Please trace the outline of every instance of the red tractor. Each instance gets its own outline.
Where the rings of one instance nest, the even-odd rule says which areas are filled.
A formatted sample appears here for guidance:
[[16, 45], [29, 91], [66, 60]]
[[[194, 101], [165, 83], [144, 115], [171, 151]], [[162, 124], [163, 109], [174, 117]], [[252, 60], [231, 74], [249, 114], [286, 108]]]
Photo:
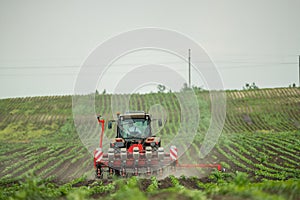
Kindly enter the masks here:
[[215, 167], [219, 170], [221, 170], [221, 165], [205, 165], [201, 164], [195, 165], [185, 164], [182, 165], [178, 164], [177, 155], [177, 149], [175, 146], [171, 146], [167, 153], [161, 145], [161, 139], [153, 134], [151, 128], [151, 124], [153, 121], [157, 121], [158, 125], [162, 127], [162, 121], [159, 119], [151, 119], [151, 115], [146, 113], [143, 111], [138, 111], [134, 112], [128, 112], [124, 114], [117, 114], [117, 120], [112, 120], [108, 121], [108, 128], [112, 129], [112, 123], [116, 122], [117, 128], [116, 136], [110, 143], [110, 147], [107, 153], [103, 153], [102, 148], [102, 140], [104, 132], [104, 120], [97, 116], [98, 121], [102, 126], [102, 130], [100, 138], [100, 147], [95, 150], [94, 155], [94, 166], [96, 170], [96, 178], [103, 178], [104, 171], [111, 175], [126, 176], [131, 175], [142, 175], [163, 174], [164, 171], [170, 169], [174, 170], [179, 167]]

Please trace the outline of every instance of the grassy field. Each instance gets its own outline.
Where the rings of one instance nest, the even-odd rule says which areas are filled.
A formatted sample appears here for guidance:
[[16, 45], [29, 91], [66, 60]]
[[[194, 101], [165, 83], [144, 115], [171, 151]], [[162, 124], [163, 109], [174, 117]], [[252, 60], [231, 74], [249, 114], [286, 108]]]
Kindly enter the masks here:
[[[72, 96], [35, 97], [4, 99], [0, 100], [0, 199], [96, 199], [100, 198], [113, 199], [129, 198], [136, 199], [300, 199], [300, 88], [279, 88], [275, 89], [245, 90], [241, 91], [227, 91], [226, 118], [222, 134], [213, 150], [202, 160], [196, 159], [210, 122], [210, 97], [208, 91], [195, 91], [198, 100], [201, 117], [193, 143], [179, 160], [182, 163], [206, 162], [211, 164], [220, 163], [227, 171], [221, 172], [210, 170], [197, 170], [191, 174], [184, 171], [177, 177], [171, 175], [163, 179], [153, 177], [146, 179], [134, 177], [126, 179], [94, 180], [93, 157], [89, 151], [82, 143], [74, 125], [72, 113]], [[165, 144], [170, 142], [180, 127], [180, 105], [174, 93], [153, 93], [142, 95], [134, 94], [130, 96], [129, 109], [150, 111], [153, 105], [161, 105], [168, 114], [165, 125], [159, 134]], [[97, 113], [101, 113], [105, 119], [112, 119], [111, 102], [112, 95], [97, 95], [95, 108]], [[114, 137], [114, 130], [108, 130], [104, 133], [110, 138]], [[121, 102], [127, 96], [123, 95], [113, 96]], [[96, 137], [100, 131], [100, 126], [94, 129]], [[90, 128], [88, 123], [85, 128]]]

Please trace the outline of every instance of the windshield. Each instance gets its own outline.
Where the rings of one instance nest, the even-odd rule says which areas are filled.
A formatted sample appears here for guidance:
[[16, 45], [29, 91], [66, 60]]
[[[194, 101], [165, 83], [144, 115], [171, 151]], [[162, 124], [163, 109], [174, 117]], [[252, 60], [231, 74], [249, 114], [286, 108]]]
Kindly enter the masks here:
[[120, 135], [124, 138], [146, 138], [150, 136], [150, 125], [149, 120], [143, 119], [124, 119], [126, 120], [122, 120], [120, 124]]

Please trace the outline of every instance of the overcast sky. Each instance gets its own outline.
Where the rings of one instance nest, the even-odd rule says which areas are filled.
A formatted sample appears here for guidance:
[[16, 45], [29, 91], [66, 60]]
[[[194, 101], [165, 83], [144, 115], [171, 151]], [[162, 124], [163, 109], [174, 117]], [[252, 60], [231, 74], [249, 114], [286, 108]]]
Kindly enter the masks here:
[[[260, 87], [286, 87], [295, 82], [298, 86], [298, 56], [300, 52], [300, 0], [214, 0], [176, 1], [172, 0], [130, 1], [69, 1], [53, 0], [49, 1], [31, 0], [24, 1], [10, 0], [0, 0], [0, 98], [24, 96], [51, 95], [72, 94], [77, 76], [81, 65], [93, 50], [103, 42], [123, 32], [145, 27], [156, 27], [174, 30], [190, 37], [205, 49], [207, 53], [215, 63], [223, 81], [225, 89], [242, 89], [246, 82], [254, 82]], [[120, 59], [103, 78], [104, 83], [96, 86], [101, 92], [104, 88], [109, 92], [113, 92], [111, 77], [121, 77], [131, 70], [125, 66], [132, 66], [145, 63], [151, 59], [164, 64], [172, 63], [173, 67], [187, 79], [187, 63], [182, 63], [175, 57], [161, 53], [149, 52], [139, 52]], [[203, 86], [204, 84], [199, 77], [191, 77], [194, 85]], [[192, 61], [199, 61], [192, 55]]]

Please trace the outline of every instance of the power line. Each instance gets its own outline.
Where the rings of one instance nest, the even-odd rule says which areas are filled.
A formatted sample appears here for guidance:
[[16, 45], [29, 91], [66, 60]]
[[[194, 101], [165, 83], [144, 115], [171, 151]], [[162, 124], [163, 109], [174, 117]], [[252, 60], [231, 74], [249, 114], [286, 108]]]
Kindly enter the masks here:
[[[47, 70], [52, 69], [80, 69], [81, 65], [76, 65], [48, 66], [30, 66], [27, 65], [23, 66], [0, 66], [0, 70], [14, 70], [19, 69], [23, 70], [30, 69]], [[217, 65], [229, 64], [233, 64], [254, 65], [291, 65], [298, 64], [298, 62], [250, 62], [230, 61], [214, 61]], [[131, 66], [148, 65], [149, 64], [136, 63], [126, 63], [122, 64], [115, 64], [110, 66], [110, 68], [113, 68], [121, 66]], [[183, 64], [186, 62], [182, 61], [183, 62], [175, 61], [166, 61], [168, 62], [149, 63], [150, 66], [152, 63], [153, 65], [158, 64], [163, 64], [161, 65], [170, 64]], [[211, 61], [193, 61], [195, 62], [191, 62], [191, 64], [204, 64], [211, 63]], [[102, 65], [100, 63], [99, 65], [89, 66], [91, 68], [98, 68]], [[245, 66], [233, 66], [233, 68], [242, 68]], [[225, 67], [228, 68], [230, 67]]]
[[[75, 76], [79, 74], [79, 72], [77, 73], [74, 72], [70, 73], [51, 73], [51, 71], [49, 72], [40, 73], [32, 72], [33, 71], [26, 73], [19, 72], [15, 73], [6, 73], [8, 74], [1, 73], [0, 76], [36, 76], [40, 75], [53, 76]], [[259, 69], [259, 68], [263, 69], [267, 68], [271, 68], [286, 67], [284, 66], [278, 66], [271, 65], [267, 66], [263, 65], [258, 65], [254, 66], [238, 66], [222, 67], [222, 68], [218, 66], [217, 70], [222, 71], [226, 70], [243, 69]], [[124, 74], [129, 72], [132, 73], [143, 73], [141, 72], [132, 71], [126, 70], [114, 69], [110, 69], [111, 70], [110, 72], [114, 74]], [[171, 69], [172, 70], [179, 72], [184, 72], [187, 70], [183, 68], [172, 68], [169, 70], [155, 70], [155, 72], [164, 73], [169, 73]], [[214, 68], [205, 67], [201, 67], [201, 70], [211, 70]]]
[[[12, 76], [18, 77], [23, 76], [21, 77], [28, 76], [78, 76], [79, 74], [80, 73], [52, 73], [47, 72], [43, 73], [18, 73], [0, 74], [0, 77], [14, 77]], [[152, 69], [152, 72], [162, 73], [166, 73], [166, 74], [170, 73], [170, 70], [172, 70], [179, 73], [183, 73], [186, 72], [186, 69], [171, 69], [169, 70], [157, 70], [153, 71]], [[134, 73], [139, 74], [144, 72], [130, 71], [123, 71], [117, 70], [119, 71], [111, 71], [108, 73], [113, 74], [119, 74]], [[224, 68], [218, 68], [218, 71], [230, 70], [243, 69], [249, 69], [251, 68], [249, 67], [228, 67]], [[257, 66], [253, 67], [250, 67], [253, 69], [259, 69], [260, 67], [261, 66]], [[90, 74], [88, 73], [83, 73], [85, 74], [80, 74], [82, 75], [90, 76]], [[202, 70], [210, 70], [212, 69], [206, 68], [202, 68]], [[271, 66], [267, 67], [270, 68]], [[264, 69], [262, 68], [261, 68], [262, 70]], [[200, 72], [201, 74], [201, 71]]]
[[[32, 66], [26, 65], [24, 66], [18, 66], [0, 67], [0, 71], [7, 70], [16, 70], [21, 71], [33, 69], [42, 70], [56, 70], [56, 72], [54, 73], [45, 72], [45, 73], [31, 73], [34, 72], [30, 70], [28, 74], [24, 73], [11, 73], [5, 74], [1, 73], [0, 76], [4, 77], [7, 76], [49, 76], [75, 76], [79, 73], [57, 73], [58, 69], [64, 70], [65, 69], [73, 69], [80, 70], [81, 65], [77, 65], [45, 66], [38, 66], [34, 65]], [[254, 68], [279, 67], [294, 66], [297, 62], [257, 62], [225, 61], [215, 61], [217, 64], [217, 69], [221, 71], [223, 70], [238, 69]], [[121, 70], [120, 66], [132, 66], [147, 65], [140, 63], [121, 63], [119, 64], [114, 64], [109, 67], [110, 72], [116, 74], [120, 74], [129, 73], [128, 69], [124, 68], [126, 70]], [[196, 67], [191, 65], [195, 64], [200, 66], [200, 69], [205, 70], [209, 70], [211, 69], [200, 64], [211, 63], [210, 61], [195, 61], [191, 63], [190, 52], [189, 48], [189, 87], [191, 80], [191, 67], [195, 68]], [[163, 65], [172, 64], [183, 64], [187, 61], [178, 62], [180, 61], [161, 61], [158, 63]], [[179, 72], [186, 71], [181, 67], [179, 68], [175, 68], [168, 70], [157, 70], [157, 72], [163, 73], [172, 70]], [[100, 63], [99, 65], [89, 66], [88, 67], [97, 69], [101, 66]], [[299, 86], [300, 84], [300, 55], [299, 57]], [[224, 65], [228, 65], [231, 64], [231, 66], [221, 66]], [[136, 73], [135, 71], [130, 73]], [[234, 66], [238, 64], [238, 66]], [[155, 65], [155, 63], [152, 64]]]

